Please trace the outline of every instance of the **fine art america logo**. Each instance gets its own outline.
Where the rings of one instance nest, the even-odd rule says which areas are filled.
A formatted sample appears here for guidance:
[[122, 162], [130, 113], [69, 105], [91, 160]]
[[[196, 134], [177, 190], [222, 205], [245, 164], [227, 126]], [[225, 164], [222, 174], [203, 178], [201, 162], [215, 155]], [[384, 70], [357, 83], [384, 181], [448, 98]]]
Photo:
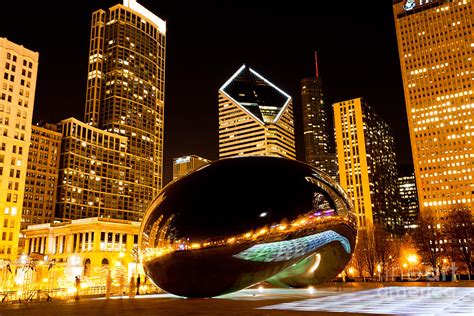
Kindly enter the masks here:
[[[415, 0], [406, 0], [403, 6], [404, 10], [408, 11], [413, 9], [417, 4], [417, 1]], [[420, 6], [433, 2], [433, 0], [418, 0], [418, 5]]]

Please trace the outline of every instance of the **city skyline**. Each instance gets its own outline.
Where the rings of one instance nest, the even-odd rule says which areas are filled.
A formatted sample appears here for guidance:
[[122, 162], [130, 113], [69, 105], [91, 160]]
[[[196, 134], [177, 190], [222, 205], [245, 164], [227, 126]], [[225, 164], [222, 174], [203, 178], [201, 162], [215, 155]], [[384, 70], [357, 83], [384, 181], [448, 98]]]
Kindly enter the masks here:
[[[295, 6], [289, 6], [288, 10], [279, 4], [260, 3], [254, 7], [248, 2], [220, 4], [210, 1], [197, 4], [189, 4], [185, 10], [175, 5], [144, 0], [140, 3], [172, 25], [169, 30], [171, 40], [168, 44], [166, 82], [166, 103], [171, 105], [166, 109], [164, 171], [164, 184], [172, 179], [172, 158], [191, 152], [214, 160], [218, 157], [216, 90], [238, 66], [245, 62], [273, 79], [274, 83], [292, 96], [295, 108], [297, 159], [304, 160], [300, 107], [299, 83], [302, 78], [314, 76], [313, 53], [317, 48], [321, 61], [320, 71], [329, 104], [349, 98], [364, 97], [371, 103], [378, 105], [377, 111], [394, 128], [397, 153], [402, 164], [411, 164], [411, 157], [403, 98], [403, 93], [396, 46], [396, 40], [390, 1], [375, 5], [383, 14], [372, 16], [352, 3], [336, 11], [336, 4], [314, 5], [314, 16]], [[71, 116], [82, 120], [85, 95], [89, 34], [87, 27], [90, 23], [91, 13], [97, 9], [117, 4], [117, 1], [84, 1], [77, 5], [77, 9], [66, 16], [56, 16], [54, 22], [26, 13], [33, 23], [39, 19], [43, 22], [34, 29], [28, 28], [11, 30], [8, 19], [1, 21], [0, 25], [6, 32], [3, 36], [41, 53], [38, 90], [36, 102], [34, 121], [43, 120], [56, 122]], [[49, 39], [53, 33], [59, 35], [63, 33], [57, 25], [65, 23], [69, 26], [66, 45], [58, 46], [58, 40]], [[270, 32], [270, 37], [265, 42], [263, 35], [280, 23], [282, 19], [286, 21], [283, 33], [284, 44], [274, 38], [280, 32]], [[229, 22], [226, 29], [217, 27], [218, 19], [210, 19], [223, 12], [229, 12]], [[246, 26], [238, 23], [243, 16], [252, 19], [259, 18], [259, 28]], [[231, 50], [217, 49], [229, 40], [236, 41], [242, 45]], [[49, 15], [58, 12], [59, 8], [44, 2]], [[197, 30], [188, 28], [194, 22], [199, 23]], [[354, 13], [360, 13], [365, 19], [354, 19]], [[326, 16], [327, 12], [338, 13], [336, 17]], [[206, 35], [197, 38], [195, 31]], [[17, 4], [9, 3], [13, 12]], [[245, 45], [252, 45], [252, 50], [244, 49]], [[189, 93], [181, 93], [184, 85]], [[365, 37], [353, 37], [359, 32]], [[16, 17], [13, 13], [10, 22]], [[352, 49], [357, 44], [358, 50]]]

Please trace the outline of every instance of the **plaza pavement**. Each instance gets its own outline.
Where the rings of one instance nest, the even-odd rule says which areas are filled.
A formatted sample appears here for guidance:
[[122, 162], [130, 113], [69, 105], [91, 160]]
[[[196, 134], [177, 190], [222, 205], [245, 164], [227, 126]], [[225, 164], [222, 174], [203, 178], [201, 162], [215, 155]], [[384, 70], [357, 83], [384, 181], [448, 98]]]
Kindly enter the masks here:
[[308, 289], [299, 289], [257, 288], [244, 290], [212, 299], [184, 299], [168, 294], [140, 295], [131, 300], [127, 297], [115, 297], [111, 299], [99, 298], [82, 298], [78, 301], [61, 301], [20, 303], [12, 302], [0, 304], [0, 316], [13, 315], [62, 315], [99, 315], [103, 316], [114, 315], [163, 315], [167, 316], [176, 315], [294, 315], [299, 314], [336, 315], [343, 313], [350, 315], [366, 314], [373, 315], [391, 314], [416, 315], [445, 315], [449, 314], [466, 315], [474, 315], [474, 281], [461, 281], [457, 282], [435, 282], [429, 283], [415, 282], [393, 283], [331, 283]]

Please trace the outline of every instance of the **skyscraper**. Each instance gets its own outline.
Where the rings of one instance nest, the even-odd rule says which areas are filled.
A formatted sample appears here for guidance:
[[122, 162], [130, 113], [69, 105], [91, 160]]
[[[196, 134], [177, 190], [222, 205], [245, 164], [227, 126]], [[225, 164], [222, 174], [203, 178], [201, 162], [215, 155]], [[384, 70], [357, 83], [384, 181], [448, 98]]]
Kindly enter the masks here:
[[303, 125], [305, 152], [305, 158], [306, 162], [327, 173], [334, 179], [337, 180], [337, 158], [333, 148], [334, 133], [331, 128], [329, 118], [333, 118], [331, 108], [327, 106], [322, 89], [319, 73], [317, 56], [315, 53], [316, 69], [316, 78], [305, 78], [301, 80], [301, 91], [302, 105]]
[[399, 53], [415, 173], [421, 214], [428, 212], [440, 221], [447, 218], [452, 208], [467, 207], [474, 211], [474, 132], [473, 115], [474, 110], [473, 95], [473, 62], [474, 52], [473, 48], [474, 18], [471, 0], [447, 1], [437, 0], [415, 1], [405, 1], [395, 0], [393, 6]]
[[39, 54], [27, 49], [4, 38], [0, 38], [0, 176], [0, 259], [15, 259], [17, 254], [25, 187], [25, 182], [27, 171], [27, 166], [36, 83]]
[[184, 156], [173, 159], [173, 180], [177, 179], [206, 164], [212, 161], [209, 160], [196, 155], [187, 155], [189, 156]]
[[25, 229], [28, 225], [48, 223], [54, 220], [59, 168], [59, 158], [61, 139], [61, 134], [57, 129], [56, 124], [32, 125], [32, 129], [31, 140], [29, 149], [26, 182], [25, 187], [24, 199], [22, 216], [21, 229]]
[[414, 173], [410, 173], [398, 176], [398, 186], [399, 194], [400, 212], [403, 223], [404, 230], [405, 229], [415, 228], [416, 220], [418, 216], [419, 210], [416, 185]]
[[124, 188], [127, 198], [124, 202], [123, 208], [130, 211], [125, 219], [138, 220], [161, 188], [162, 184], [164, 111], [165, 55], [166, 23], [134, 0], [124, 0], [122, 5], [113, 6], [106, 11], [100, 9], [92, 14], [85, 116], [85, 122], [92, 126], [127, 138], [127, 164], [125, 180], [129, 185]]
[[244, 65], [219, 89], [219, 158], [238, 156], [260, 155], [286, 157], [295, 160], [294, 123], [292, 101], [291, 97], [252, 69]]
[[373, 109], [361, 98], [357, 98], [333, 104], [340, 185], [347, 191], [348, 195], [352, 198], [358, 219], [359, 228], [363, 229], [375, 223], [381, 224], [387, 230], [397, 232], [401, 229], [401, 220], [397, 206], [397, 189], [397, 168], [393, 134], [391, 129], [383, 119], [377, 115]]

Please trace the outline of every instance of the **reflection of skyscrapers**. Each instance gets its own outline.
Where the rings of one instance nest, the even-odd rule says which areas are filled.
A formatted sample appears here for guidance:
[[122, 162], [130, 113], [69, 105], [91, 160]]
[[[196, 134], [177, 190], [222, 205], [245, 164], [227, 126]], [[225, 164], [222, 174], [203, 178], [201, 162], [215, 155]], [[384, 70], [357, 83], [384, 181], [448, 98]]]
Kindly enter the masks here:
[[[109, 213], [124, 219], [139, 220], [151, 201], [161, 188], [162, 180], [164, 105], [165, 40], [166, 23], [134, 0], [124, 0], [124, 4], [111, 7], [107, 11], [99, 10], [93, 13], [89, 57], [85, 118], [85, 122], [93, 127], [127, 138], [126, 156], [117, 158], [125, 163], [117, 166], [110, 165], [106, 172], [115, 174], [110, 179], [118, 179], [117, 172], [126, 172], [121, 185], [115, 184], [111, 187], [101, 186], [94, 190], [97, 199], [104, 192], [121, 191], [120, 207], [114, 212]], [[92, 139], [90, 135], [105, 136], [98, 131], [89, 130], [87, 135], [75, 135], [83, 141], [90, 140], [93, 147], [99, 150], [100, 146], [108, 147], [112, 146], [114, 151], [111, 155], [123, 150], [109, 143], [105, 144], [103, 139]], [[83, 217], [60, 207], [59, 214], [68, 218]], [[108, 203], [102, 200], [96, 201], [84, 196], [83, 203], [91, 203], [98, 207], [97, 203]], [[115, 141], [118, 146], [122, 142], [107, 134], [107, 139]], [[108, 159], [104, 156], [105, 162], [116, 163], [116, 157]], [[96, 212], [80, 211], [88, 216], [95, 216]]]
[[31, 51], [4, 38], [0, 38], [0, 226], [0, 259], [16, 258], [17, 253], [23, 205], [31, 129], [38, 64], [38, 53]]
[[28, 225], [48, 223], [54, 220], [59, 168], [59, 158], [61, 139], [61, 133], [57, 131], [57, 126], [54, 124], [46, 124], [32, 126], [31, 142], [29, 148], [27, 172], [23, 208], [21, 228], [25, 229]]
[[252, 69], [244, 65], [219, 89], [219, 154], [220, 158], [255, 155], [277, 156], [295, 159], [294, 123], [292, 101], [291, 97]]
[[362, 98], [358, 98], [334, 104], [335, 130], [339, 171], [340, 184], [347, 191], [348, 195], [352, 198], [358, 219], [359, 227], [363, 229], [374, 222], [381, 224], [388, 230], [396, 231], [400, 229], [401, 222], [397, 207], [397, 170], [393, 136], [391, 128], [386, 124]]
[[399, 192], [400, 212], [403, 223], [404, 228], [407, 229], [414, 228], [415, 223], [418, 215], [419, 210], [416, 185], [414, 173], [412, 171], [411, 173], [398, 176], [398, 188]]
[[305, 156], [306, 162], [327, 173], [334, 179], [337, 180], [337, 158], [333, 148], [333, 132], [331, 128], [329, 118], [333, 118], [331, 108], [327, 106], [325, 100], [322, 89], [321, 81], [319, 74], [316, 54], [316, 78], [305, 78], [301, 80], [302, 113], [303, 117], [303, 126], [305, 150]]
[[187, 155], [189, 156], [184, 156], [173, 159], [173, 179], [177, 179], [206, 164], [212, 161], [195, 155]]
[[421, 214], [433, 210], [432, 214], [439, 220], [449, 217], [449, 210], [458, 207], [469, 207], [474, 213], [474, 126], [472, 121], [474, 109], [473, 96], [473, 62], [474, 52], [473, 47], [474, 19], [472, 1], [468, 0], [452, 1], [432, 0], [411, 2], [407, 6], [402, 0], [394, 0], [393, 6], [409, 127], [420, 210]]

